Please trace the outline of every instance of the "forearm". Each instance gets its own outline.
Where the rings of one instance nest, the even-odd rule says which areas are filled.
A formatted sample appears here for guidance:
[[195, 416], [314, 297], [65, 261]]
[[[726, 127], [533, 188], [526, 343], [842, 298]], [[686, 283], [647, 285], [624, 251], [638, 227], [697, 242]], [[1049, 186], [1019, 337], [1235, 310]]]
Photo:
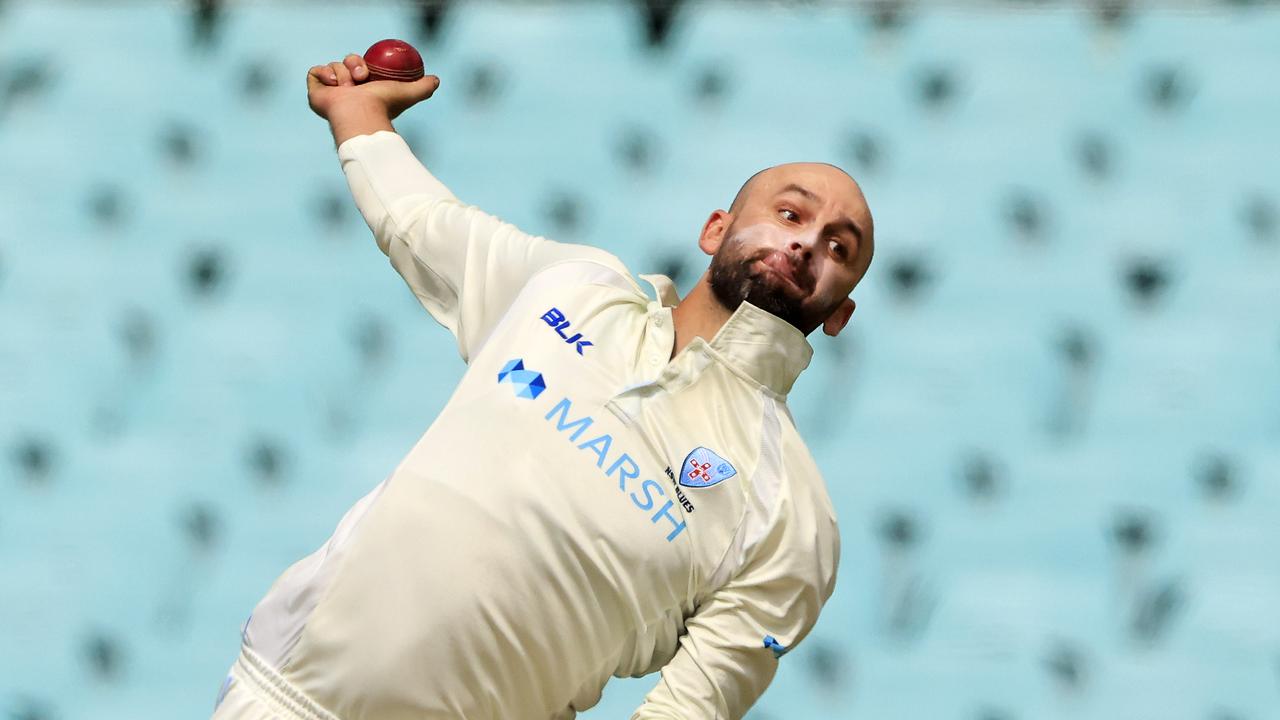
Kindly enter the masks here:
[[360, 135], [370, 135], [379, 131], [396, 132], [387, 113], [385, 105], [375, 102], [349, 102], [334, 107], [330, 112], [328, 119], [333, 136], [336, 148], [348, 139]]

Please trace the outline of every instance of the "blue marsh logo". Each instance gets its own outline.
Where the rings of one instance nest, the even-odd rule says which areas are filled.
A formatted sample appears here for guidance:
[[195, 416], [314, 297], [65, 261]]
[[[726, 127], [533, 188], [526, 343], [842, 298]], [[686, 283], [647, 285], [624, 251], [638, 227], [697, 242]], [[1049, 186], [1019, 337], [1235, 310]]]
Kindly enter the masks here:
[[498, 383], [509, 382], [514, 386], [517, 397], [532, 399], [536, 398], [547, 388], [542, 373], [524, 369], [523, 359], [517, 358], [507, 362], [498, 374]]
[[[667, 542], [672, 542], [684, 532], [687, 526], [680, 508], [692, 512], [692, 504], [676, 489], [680, 504], [669, 497], [662, 484], [641, 470], [640, 458], [616, 446], [614, 436], [603, 429], [591, 415], [579, 410], [575, 413], [572, 399], [562, 395], [542, 416], [557, 439], [548, 442], [560, 443], [566, 441], [578, 451], [579, 460], [571, 471], [583, 477], [594, 475], [608, 486], [616, 485], [618, 496], [627, 499], [639, 516], [663, 532]], [[498, 384], [510, 383], [517, 397], [535, 401], [548, 388], [542, 373], [525, 368], [522, 357], [506, 361], [497, 376]], [[543, 440], [534, 435], [528, 442], [542, 444]], [[535, 406], [551, 404], [551, 400], [535, 402]]]

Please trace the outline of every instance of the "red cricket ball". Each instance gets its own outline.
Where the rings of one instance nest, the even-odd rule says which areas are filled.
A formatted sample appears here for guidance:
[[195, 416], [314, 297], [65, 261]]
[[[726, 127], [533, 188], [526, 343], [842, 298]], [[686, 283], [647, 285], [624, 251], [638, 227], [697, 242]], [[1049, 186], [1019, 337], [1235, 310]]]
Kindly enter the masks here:
[[373, 44], [363, 56], [369, 71], [368, 81], [378, 80], [414, 81], [424, 77], [424, 67], [422, 59], [418, 51], [405, 41], [394, 39], [385, 39]]

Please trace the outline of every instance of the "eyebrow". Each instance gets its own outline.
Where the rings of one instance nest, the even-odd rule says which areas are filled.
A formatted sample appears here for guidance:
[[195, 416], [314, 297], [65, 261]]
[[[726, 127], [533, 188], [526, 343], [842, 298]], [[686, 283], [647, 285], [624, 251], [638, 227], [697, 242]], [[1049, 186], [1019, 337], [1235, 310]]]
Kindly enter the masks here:
[[[864, 242], [864, 236], [862, 231], [857, 224], [847, 217], [841, 216], [838, 220], [830, 224], [838, 229], [845, 230], [854, 236], [858, 240], [859, 249]], [[783, 187], [778, 193], [778, 195], [784, 194], [788, 192], [794, 192], [814, 202], [821, 202], [821, 199], [811, 191], [795, 183], [791, 183]]]

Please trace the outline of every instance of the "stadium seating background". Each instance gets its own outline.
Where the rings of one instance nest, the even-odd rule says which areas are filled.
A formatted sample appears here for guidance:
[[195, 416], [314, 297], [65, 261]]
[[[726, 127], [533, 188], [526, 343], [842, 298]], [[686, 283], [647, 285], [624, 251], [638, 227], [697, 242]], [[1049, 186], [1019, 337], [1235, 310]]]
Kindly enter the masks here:
[[[839, 586], [814, 632], [784, 666], [750, 718], [1119, 718], [1280, 719], [1280, 144], [1280, 6], [1262, 2], [1152, 4], [694, 3], [677, 9], [668, 34], [650, 44], [636, 3], [460, 3], [426, 37], [418, 10], [395, 4], [236, 3], [199, 21], [179, 3], [4, 1], [0, 17], [0, 716], [25, 719], [205, 717], [237, 648], [239, 626], [273, 578], [326, 538], [345, 509], [389, 472], [433, 419], [464, 369], [449, 336], [414, 303], [354, 212], [324, 124], [305, 107], [304, 70], [390, 36], [414, 40], [444, 83], [437, 96], [396, 123], [425, 162], [460, 197], [537, 234], [608, 247], [637, 272], [668, 272], [686, 292], [706, 265], [694, 242], [701, 224], [756, 169], [793, 159], [837, 162], [861, 181], [876, 220], [878, 253], [849, 330], [836, 340], [814, 333], [815, 359], [792, 392], [792, 409], [835, 499], [844, 537]], [[626, 717], [656, 678], [614, 681], [588, 719]]]

